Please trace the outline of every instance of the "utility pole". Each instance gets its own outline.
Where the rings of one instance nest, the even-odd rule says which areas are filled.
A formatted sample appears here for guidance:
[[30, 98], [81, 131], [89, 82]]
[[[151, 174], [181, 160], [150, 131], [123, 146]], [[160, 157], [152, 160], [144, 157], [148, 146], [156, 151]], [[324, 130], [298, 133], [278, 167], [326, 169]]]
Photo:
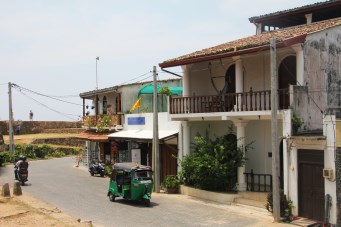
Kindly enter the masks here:
[[277, 99], [278, 89], [277, 77], [276, 58], [276, 38], [270, 38], [270, 49], [271, 85], [271, 108], [272, 118], [271, 122], [272, 128], [272, 164], [273, 186], [273, 212], [274, 222], [280, 222], [280, 203], [279, 180], [279, 160], [278, 137], [278, 124], [277, 115], [278, 103]]
[[8, 84], [9, 106], [9, 138], [10, 142], [9, 146], [10, 152], [14, 153], [14, 145], [13, 128], [13, 118], [12, 101], [12, 92], [11, 87], [12, 89], [12, 84], [10, 81]]
[[154, 66], [153, 69], [153, 80], [154, 84], [153, 101], [153, 142], [152, 157], [152, 161], [153, 165], [152, 168], [154, 172], [154, 192], [159, 193], [160, 191], [160, 168], [159, 147], [159, 143], [158, 122], [158, 116], [157, 89], [157, 81], [156, 76], [157, 78], [156, 66]]

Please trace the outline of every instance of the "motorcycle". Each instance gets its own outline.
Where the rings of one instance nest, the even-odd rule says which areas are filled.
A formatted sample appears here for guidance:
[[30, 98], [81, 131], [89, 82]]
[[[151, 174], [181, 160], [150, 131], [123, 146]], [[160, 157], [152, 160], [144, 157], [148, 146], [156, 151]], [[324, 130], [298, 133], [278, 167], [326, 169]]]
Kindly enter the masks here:
[[25, 182], [28, 181], [28, 172], [27, 168], [19, 168], [21, 169], [17, 170], [17, 179], [20, 183], [21, 181], [21, 185], [25, 185]]
[[96, 174], [100, 174], [101, 177], [104, 177], [105, 173], [105, 167], [103, 162], [99, 161], [98, 163], [92, 163], [89, 168], [89, 171], [92, 177], [93, 176]]

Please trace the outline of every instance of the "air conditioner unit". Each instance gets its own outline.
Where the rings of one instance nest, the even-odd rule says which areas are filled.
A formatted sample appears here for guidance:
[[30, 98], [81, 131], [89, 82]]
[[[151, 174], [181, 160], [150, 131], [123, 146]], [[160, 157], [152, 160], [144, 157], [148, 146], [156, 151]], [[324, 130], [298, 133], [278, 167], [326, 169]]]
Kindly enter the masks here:
[[324, 168], [323, 171], [323, 177], [327, 179], [332, 179], [333, 177], [333, 169], [328, 168]]

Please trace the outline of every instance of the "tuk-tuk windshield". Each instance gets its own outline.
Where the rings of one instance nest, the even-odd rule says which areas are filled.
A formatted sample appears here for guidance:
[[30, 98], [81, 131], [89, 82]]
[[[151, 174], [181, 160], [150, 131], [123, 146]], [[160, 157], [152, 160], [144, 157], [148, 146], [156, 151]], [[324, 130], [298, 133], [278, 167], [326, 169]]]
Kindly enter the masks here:
[[133, 179], [138, 180], [143, 180], [152, 179], [152, 171], [136, 171], [134, 174]]

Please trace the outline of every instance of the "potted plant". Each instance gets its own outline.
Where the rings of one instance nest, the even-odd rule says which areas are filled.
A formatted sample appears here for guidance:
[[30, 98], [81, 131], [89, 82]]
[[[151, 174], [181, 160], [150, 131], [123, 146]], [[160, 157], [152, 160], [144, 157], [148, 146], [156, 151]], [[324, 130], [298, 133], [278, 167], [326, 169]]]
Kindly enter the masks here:
[[167, 193], [177, 193], [180, 186], [180, 181], [175, 177], [177, 176], [167, 176], [164, 180], [162, 184], [164, 188], [165, 188]]
[[292, 119], [292, 127], [294, 136], [296, 134], [297, 134], [298, 129], [303, 125], [303, 122], [300, 117], [299, 117], [295, 114], [293, 114]]

